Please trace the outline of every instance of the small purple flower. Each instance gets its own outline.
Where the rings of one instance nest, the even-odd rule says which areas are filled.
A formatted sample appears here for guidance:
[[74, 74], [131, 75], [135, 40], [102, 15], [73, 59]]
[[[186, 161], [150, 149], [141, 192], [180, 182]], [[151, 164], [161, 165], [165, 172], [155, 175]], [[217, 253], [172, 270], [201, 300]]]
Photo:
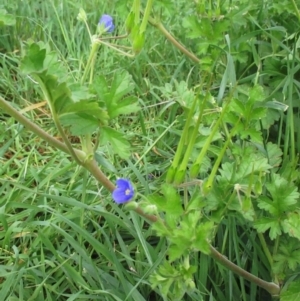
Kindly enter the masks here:
[[130, 201], [130, 200], [134, 195], [134, 189], [130, 181], [126, 179], [121, 179], [123, 178], [116, 180], [116, 185], [117, 185], [116, 189], [113, 191], [112, 196], [114, 200], [117, 204], [121, 204]]
[[110, 32], [109, 33], [113, 32], [113, 31], [115, 27], [113, 22], [113, 18], [109, 15], [103, 14], [100, 19], [98, 25], [99, 26], [103, 26], [105, 28], [106, 32]]

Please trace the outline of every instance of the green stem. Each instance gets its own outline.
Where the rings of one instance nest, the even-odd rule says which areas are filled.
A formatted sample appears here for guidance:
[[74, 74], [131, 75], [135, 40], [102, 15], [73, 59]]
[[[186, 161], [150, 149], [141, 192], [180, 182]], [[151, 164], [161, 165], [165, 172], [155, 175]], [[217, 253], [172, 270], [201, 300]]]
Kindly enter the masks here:
[[232, 130], [231, 130], [230, 134], [227, 139], [216, 161], [215, 162], [211, 172], [206, 183], [204, 185], [204, 190], [206, 189], [210, 189], [212, 186], [213, 181], [220, 165], [226, 150], [228, 146], [231, 141], [231, 139], [235, 133], [239, 124], [240, 120], [240, 117], [239, 119]]
[[191, 108], [190, 109], [187, 119], [185, 123], [183, 131], [179, 142], [178, 145], [173, 161], [170, 168], [169, 169], [167, 174], [167, 178], [166, 178], [168, 183], [172, 183], [179, 164], [180, 158], [181, 160], [183, 150], [186, 143], [186, 139], [188, 134], [188, 130], [194, 113], [197, 102], [197, 98], [195, 97]]
[[229, 106], [230, 101], [229, 99], [227, 103], [222, 110], [222, 111], [217, 121], [214, 126], [213, 125], [212, 131], [206, 140], [206, 141], [201, 151], [192, 167], [191, 172], [191, 177], [194, 178], [198, 175], [199, 169], [210, 145], [212, 140], [215, 135], [224, 116]]
[[271, 254], [265, 239], [263, 235], [263, 234], [258, 232], [258, 237], [260, 241], [261, 245], [268, 260], [271, 267], [273, 266], [273, 258]]
[[[176, 171], [175, 180], [175, 184], [181, 184], [183, 180], [183, 176], [185, 175], [185, 171], [187, 167], [189, 159], [190, 159], [190, 155], [192, 152], [197, 136], [199, 133], [199, 129], [200, 123], [202, 119], [203, 114], [205, 105], [207, 100], [208, 93], [207, 93], [201, 107], [198, 117], [197, 121], [190, 140], [186, 151], [183, 159], [178, 170]], [[194, 98], [197, 99], [197, 97]]]
[[295, 131], [294, 126], [295, 122], [294, 122], [293, 101], [294, 103], [293, 96], [294, 77], [295, 63], [296, 43], [297, 42], [294, 42], [293, 55], [293, 60], [291, 64], [288, 63], [289, 84], [288, 89], [288, 104], [289, 104], [287, 120], [287, 126], [289, 129], [290, 143], [288, 143], [289, 147], [290, 157], [291, 163], [292, 161], [294, 165], [295, 163], [295, 153], [296, 149], [295, 144]]
[[134, 16], [134, 24], [136, 25], [140, 23], [140, 0], [134, 0], [133, 8]]
[[148, 0], [147, 3], [142, 22], [140, 29], [140, 33], [144, 33], [146, 30], [146, 26], [147, 28], [148, 21], [150, 17], [152, 7], [153, 3], [153, 0]]
[[189, 51], [180, 43], [169, 33], [160, 21], [156, 21], [156, 20], [150, 17], [149, 18], [149, 23], [159, 29], [164, 36], [177, 48], [183, 53], [196, 63], [200, 63], [202, 61], [192, 53]]
[[100, 44], [103, 44], [108, 47], [111, 48], [116, 51], [122, 54], [123, 55], [131, 58], [135, 56], [134, 54], [131, 54], [127, 52], [125, 52], [109, 43], [104, 42], [102, 39], [100, 39], [96, 41]]
[[94, 60], [94, 58], [100, 46], [100, 45], [97, 40], [93, 40], [92, 43], [92, 48], [90, 52], [89, 58], [88, 59], [87, 64], [85, 68], [84, 73], [81, 80], [81, 84], [83, 85], [86, 80], [87, 77], [90, 70], [92, 64]]

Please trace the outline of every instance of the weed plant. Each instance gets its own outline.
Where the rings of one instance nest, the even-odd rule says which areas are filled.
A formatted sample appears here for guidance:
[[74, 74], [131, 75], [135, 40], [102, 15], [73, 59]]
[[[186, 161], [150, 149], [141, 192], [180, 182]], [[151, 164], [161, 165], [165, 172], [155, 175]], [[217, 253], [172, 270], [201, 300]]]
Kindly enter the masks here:
[[[146, 300], [265, 301], [271, 300], [300, 301], [300, 216], [298, 156], [300, 148], [299, 83], [299, 1], [198, 1], [135, 1], [3, 0], [0, 6], [0, 300], [11, 301], [73, 300], [142, 301]], [[116, 180], [121, 178], [135, 197], [134, 201], [113, 200]], [[103, 13], [112, 16], [115, 29], [109, 33], [97, 23]]]

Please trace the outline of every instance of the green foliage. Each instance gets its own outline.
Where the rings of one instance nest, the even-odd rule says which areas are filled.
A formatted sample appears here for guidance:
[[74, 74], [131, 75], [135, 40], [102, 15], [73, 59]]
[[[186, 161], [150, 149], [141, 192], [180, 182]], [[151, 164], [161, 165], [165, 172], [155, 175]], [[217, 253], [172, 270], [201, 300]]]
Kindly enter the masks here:
[[120, 157], [125, 158], [129, 156], [130, 154], [130, 145], [126, 138], [125, 139], [124, 134], [123, 134], [109, 127], [102, 127], [101, 132], [101, 136], [100, 138], [101, 144], [106, 145], [107, 143], [111, 144], [112, 147], [115, 153], [119, 154]]
[[287, 290], [282, 293], [281, 296], [280, 300], [283, 301], [295, 301], [299, 300], [300, 296], [300, 295], [299, 289], [300, 281], [297, 281], [290, 284]]
[[116, 118], [118, 116], [122, 114], [128, 114], [136, 112], [140, 109], [136, 102], [136, 97], [128, 94], [135, 88], [131, 78], [131, 76], [125, 71], [121, 73], [115, 73], [114, 77], [111, 83], [106, 80], [104, 76], [100, 76], [94, 80], [93, 88], [99, 100], [105, 104], [110, 119]]
[[129, 148], [130, 146], [123, 133], [120, 133], [108, 126], [110, 120], [115, 118], [122, 114], [129, 114], [139, 110], [135, 97], [130, 95], [134, 87], [131, 81], [131, 77], [126, 72], [120, 73], [116, 73], [110, 87], [104, 76], [99, 76], [94, 83], [92, 94], [85, 86], [81, 86], [73, 82], [67, 75], [67, 71], [61, 64], [56, 53], [47, 49], [48, 47], [42, 43], [30, 43], [26, 49], [26, 53], [21, 63], [21, 68], [24, 73], [32, 75], [37, 80], [41, 87], [43, 93], [49, 104], [52, 114], [57, 114], [62, 125], [69, 128], [72, 134], [77, 136], [84, 135], [90, 135], [96, 132], [101, 128], [101, 137], [100, 141], [104, 144], [111, 144], [115, 152], [123, 158], [129, 157]]
[[[294, 211], [297, 207], [297, 203], [299, 198], [299, 194], [296, 187], [283, 178], [278, 175], [274, 175], [272, 182], [265, 185], [267, 190], [270, 194], [270, 198], [266, 196], [260, 196], [258, 199], [258, 207], [268, 212], [270, 215], [257, 220], [255, 224], [256, 229], [260, 232], [264, 232], [270, 228], [270, 238], [274, 239], [282, 233], [282, 228], [281, 224], [285, 222], [286, 219], [289, 219], [288, 216], [289, 213]], [[285, 232], [289, 233], [286, 228]]]
[[0, 8], [0, 26], [11, 26], [15, 25], [16, 21], [15, 17], [11, 14], [7, 13], [8, 12], [4, 9]]
[[[228, 259], [259, 278], [277, 283], [281, 286], [280, 300], [299, 300], [300, 230], [298, 154], [300, 150], [299, 109], [299, 1], [293, 1], [198, 1], [157, 1], [152, 9], [153, 24], [160, 18], [165, 26], [184, 47], [198, 56], [200, 63], [196, 65], [168, 42], [158, 29], [147, 27], [147, 32], [139, 33], [140, 17], [127, 1], [102, 2], [97, 0], [84, 3], [63, 1], [58, 5], [51, 2], [14, 3], [5, 0], [0, 9], [0, 93], [7, 97], [13, 106], [54, 136], [58, 135], [52, 123], [60, 124], [73, 146], [80, 143], [84, 151], [95, 150], [94, 156], [107, 172], [107, 178], [129, 177], [137, 190], [137, 204], [147, 212], [156, 215], [158, 221], [149, 227], [142, 218], [111, 203], [111, 196], [80, 168], [69, 162], [67, 158], [27, 132], [1, 111], [0, 116], [0, 208], [1, 236], [0, 300], [9, 300], [196, 300], [263, 300], [270, 301], [272, 297], [255, 284], [230, 272], [211, 258], [210, 243]], [[109, 48], [103, 43], [91, 60], [93, 67], [87, 76], [83, 76], [91, 51], [91, 37], [102, 12], [113, 14], [117, 32], [102, 39], [114, 48]], [[112, 51], [116, 48], [125, 50], [128, 44], [122, 37], [126, 26], [131, 33], [130, 41], [139, 55], [131, 60]], [[171, 184], [164, 184], [170, 163], [176, 161], [169, 170]], [[42, 107], [44, 98], [50, 109]], [[88, 23], [90, 32], [83, 30]]]

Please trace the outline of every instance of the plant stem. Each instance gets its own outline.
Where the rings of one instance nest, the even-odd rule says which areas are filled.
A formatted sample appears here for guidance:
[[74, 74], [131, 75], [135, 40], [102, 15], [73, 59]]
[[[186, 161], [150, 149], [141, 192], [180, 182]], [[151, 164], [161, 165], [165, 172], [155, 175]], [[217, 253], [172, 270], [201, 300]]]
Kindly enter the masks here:
[[243, 269], [239, 267], [229, 260], [215, 249], [214, 247], [210, 246], [210, 250], [211, 252], [210, 256], [233, 272], [242, 277], [254, 283], [263, 288], [267, 291], [273, 296], [278, 296], [280, 292], [280, 287], [276, 283], [270, 282], [265, 281], [257, 277]]
[[140, 33], [144, 33], [146, 30], [147, 24], [150, 17], [152, 6], [153, 4], [153, 0], [148, 0], [146, 5], [146, 9], [145, 9], [143, 18], [140, 28]]
[[92, 39], [92, 46], [89, 57], [87, 63], [87, 64], [85, 68], [84, 73], [81, 80], [81, 84], [85, 84], [84, 83], [90, 70], [92, 64], [94, 60], [94, 58], [100, 46], [100, 44], [94, 39]]
[[148, 22], [149, 20], [149, 23], [159, 29], [166, 38], [176, 47], [183, 53], [196, 63], [200, 63], [202, 61], [192, 53], [186, 49], [183, 45], [176, 40], [167, 30], [160, 21], [156, 21], [156, 20], [150, 17], [149, 16]]
[[[23, 125], [32, 132], [36, 134], [36, 135], [40, 137], [51, 145], [62, 151], [66, 153], [70, 153], [66, 145], [52, 136], [47, 133], [42, 129], [20, 113], [11, 105], [5, 99], [0, 96], [0, 107], [1, 107], [11, 116]], [[85, 154], [79, 150], [75, 150], [77, 154], [80, 157], [84, 158]]]
[[133, 6], [134, 18], [134, 22], [135, 26], [137, 24], [139, 24], [140, 20], [140, 0], [134, 0]]
[[215, 162], [211, 172], [205, 184], [205, 186], [204, 188], [210, 189], [211, 186], [212, 188], [213, 181], [223, 158], [229, 144], [230, 143], [233, 136], [234, 134], [235, 136], [236, 128], [237, 130], [241, 118], [240, 117], [231, 131], [225, 143], [218, 156], [216, 161]]
[[[184, 146], [185, 146], [187, 142], [189, 126], [190, 126], [193, 116], [197, 102], [197, 98], [195, 97], [191, 107], [188, 114], [187, 119], [184, 126], [177, 149], [170, 168], [169, 169], [167, 173], [166, 181], [169, 183], [172, 183], [177, 172], [178, 166], [184, 150]], [[179, 184], [181, 183], [176, 183]]]

